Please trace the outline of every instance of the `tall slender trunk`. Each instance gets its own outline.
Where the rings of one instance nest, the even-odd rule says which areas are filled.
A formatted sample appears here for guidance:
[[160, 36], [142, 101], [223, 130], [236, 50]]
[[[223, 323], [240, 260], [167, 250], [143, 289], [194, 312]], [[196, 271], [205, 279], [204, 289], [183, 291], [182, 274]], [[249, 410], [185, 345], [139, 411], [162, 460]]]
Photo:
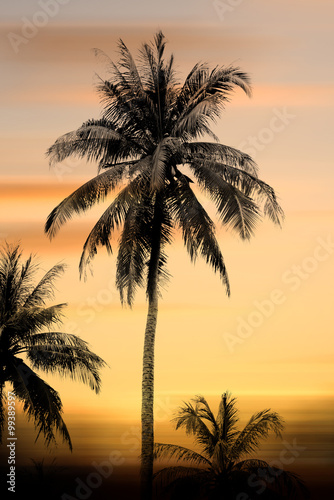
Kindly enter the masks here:
[[155, 336], [157, 322], [158, 308], [158, 300], [156, 291], [156, 296], [149, 300], [148, 312], [145, 333], [143, 363], [142, 388], [142, 410], [141, 414], [142, 424], [142, 444], [141, 467], [141, 500], [151, 500], [152, 496], [153, 460], [154, 434], [154, 358]]
[[141, 500], [152, 500], [152, 494], [153, 464], [154, 440], [154, 359], [155, 337], [157, 323], [158, 309], [158, 276], [161, 246], [161, 228], [162, 222], [161, 213], [161, 201], [157, 193], [156, 198], [152, 230], [151, 255], [149, 263], [147, 292], [148, 296], [148, 310], [145, 333], [143, 357], [142, 388], [142, 410], [141, 414], [142, 434], [141, 467]]

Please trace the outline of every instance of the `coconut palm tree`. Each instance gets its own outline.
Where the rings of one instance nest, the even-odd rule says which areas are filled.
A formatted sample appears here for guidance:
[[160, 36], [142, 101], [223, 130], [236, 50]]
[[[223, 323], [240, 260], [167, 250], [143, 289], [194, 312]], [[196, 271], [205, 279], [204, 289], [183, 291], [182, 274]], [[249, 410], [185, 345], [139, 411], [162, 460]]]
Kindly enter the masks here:
[[46, 301], [53, 297], [54, 281], [64, 272], [64, 264], [54, 265], [35, 285], [34, 281], [38, 266], [32, 256], [23, 262], [21, 251], [18, 245], [11, 246], [6, 244], [0, 252], [0, 414], [0, 442], [4, 431], [6, 395], [5, 390], [6, 382], [10, 385], [15, 396], [10, 394], [8, 404], [15, 399], [23, 403], [23, 410], [34, 423], [38, 436], [43, 434], [47, 446], [56, 442], [56, 434], [57, 430], [72, 451], [72, 445], [70, 435], [62, 416], [63, 410], [59, 394], [38, 375], [35, 370], [41, 370], [47, 373], [55, 373], [82, 381], [98, 394], [101, 384], [99, 369], [105, 365], [104, 361], [90, 350], [87, 343], [76, 335], [55, 331], [54, 327], [61, 324], [62, 312], [65, 304], [47, 306]]
[[[279, 225], [283, 215], [272, 188], [258, 178], [256, 165], [249, 156], [236, 149], [220, 144], [209, 126], [220, 115], [232, 91], [239, 87], [249, 96], [251, 90], [248, 76], [238, 68], [233, 66], [209, 68], [206, 64], [196, 64], [182, 85], [176, 79], [172, 56], [165, 61], [165, 37], [160, 31], [152, 44], [143, 44], [137, 64], [123, 41], [119, 42], [120, 59], [116, 64], [100, 51], [96, 50], [97, 54], [106, 58], [110, 80], [100, 80], [97, 86], [103, 108], [101, 119], [89, 120], [77, 129], [58, 138], [48, 151], [51, 165], [61, 162], [71, 155], [96, 162], [100, 173], [80, 187], [60, 203], [49, 215], [45, 229], [50, 238], [54, 237], [61, 226], [74, 215], [84, 212], [114, 191], [115, 197], [91, 231], [84, 245], [79, 267], [81, 274], [95, 255], [100, 244], [112, 253], [112, 236], [120, 229], [116, 279], [122, 303], [132, 305], [137, 287], [146, 287], [148, 302], [148, 311], [144, 342], [142, 390], [142, 462], [141, 471], [143, 498], [150, 499], [153, 467], [153, 442], [154, 348], [158, 309], [158, 299], [162, 282], [168, 278], [166, 246], [171, 243], [174, 229], [179, 229], [192, 262], [200, 255], [220, 276], [228, 294], [230, 290], [224, 259], [216, 239], [214, 223], [199, 201], [191, 186], [194, 182], [214, 201], [220, 221], [234, 230], [244, 239], [250, 238], [263, 213]], [[206, 136], [210, 141], [195, 141]]]
[[25, 491], [34, 491], [34, 500], [45, 500], [46, 498], [49, 500], [59, 500], [64, 490], [64, 481], [67, 468], [66, 467], [57, 465], [55, 457], [48, 462], [44, 459], [39, 460], [31, 459], [32, 464], [17, 471], [20, 481], [17, 481], [22, 488], [22, 497]]
[[271, 431], [280, 437], [283, 429], [283, 420], [277, 413], [267, 409], [254, 414], [242, 430], [238, 430], [237, 425], [239, 419], [236, 404], [236, 399], [231, 397], [231, 393], [225, 392], [222, 396], [216, 418], [204, 397], [198, 396], [178, 409], [177, 415], [173, 420], [177, 429], [184, 428], [187, 434], [192, 435], [199, 448], [200, 452], [176, 445], [155, 443], [155, 457], [161, 459], [176, 459], [185, 465], [168, 466], [155, 473], [155, 483], [159, 492], [158, 498], [162, 498], [162, 489], [175, 500], [179, 499], [201, 499], [248, 500], [256, 498], [267, 499], [299, 498], [300, 493], [304, 499], [307, 495], [307, 489], [302, 481], [295, 474], [270, 465], [265, 461], [246, 457], [256, 451], [261, 440], [267, 437]]

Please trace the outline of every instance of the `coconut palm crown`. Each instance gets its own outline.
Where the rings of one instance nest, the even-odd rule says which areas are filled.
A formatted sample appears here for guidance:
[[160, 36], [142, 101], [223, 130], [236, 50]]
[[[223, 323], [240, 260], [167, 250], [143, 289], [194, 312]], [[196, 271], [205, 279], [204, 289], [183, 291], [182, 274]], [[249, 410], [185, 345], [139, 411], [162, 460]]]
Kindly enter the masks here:
[[89, 349], [88, 344], [78, 336], [57, 331], [55, 327], [60, 326], [65, 304], [47, 306], [45, 302], [53, 297], [54, 281], [64, 272], [64, 264], [54, 265], [35, 285], [35, 279], [38, 266], [31, 255], [26, 261], [22, 261], [19, 245], [7, 245], [0, 251], [0, 442], [4, 432], [6, 396], [5, 383], [10, 385], [17, 401], [23, 402], [23, 410], [33, 422], [37, 431], [37, 439], [40, 434], [44, 436], [46, 445], [56, 444], [56, 435], [58, 431], [72, 451], [71, 438], [62, 416], [63, 410], [60, 395], [35, 372], [55, 373], [82, 381], [98, 394], [100, 390], [101, 382], [99, 371], [106, 363]]
[[113, 238], [119, 231], [116, 282], [122, 302], [132, 305], [138, 286], [147, 289], [148, 311], [144, 343], [142, 397], [142, 472], [144, 492], [142, 498], [149, 500], [153, 466], [153, 441], [154, 347], [160, 287], [168, 277], [166, 247], [173, 242], [173, 231], [179, 229], [192, 262], [200, 255], [219, 275], [229, 295], [230, 287], [223, 256], [216, 238], [213, 221], [198, 199], [192, 187], [193, 182], [214, 202], [220, 222], [236, 231], [242, 239], [249, 239], [262, 215], [267, 216], [276, 224], [280, 224], [283, 216], [274, 191], [269, 185], [259, 179], [256, 165], [250, 156], [234, 148], [218, 143], [218, 139], [209, 126], [220, 116], [233, 90], [239, 88], [250, 97], [251, 89], [248, 75], [235, 66], [217, 66], [211, 70], [206, 63], [195, 64], [182, 85], [176, 76], [173, 57], [165, 58], [165, 37], [160, 31], [151, 43], [142, 45], [137, 63], [123, 41], [119, 42], [119, 59], [116, 64], [98, 49], [96, 54], [106, 59], [110, 78], [106, 80], [100, 79], [96, 89], [101, 97], [102, 113], [101, 118], [88, 120], [77, 129], [58, 138], [48, 151], [51, 166], [72, 156], [97, 163], [99, 173], [63, 200], [48, 216], [45, 229], [51, 239], [73, 215], [83, 213], [114, 191], [114, 197], [89, 234], [84, 244], [79, 268], [82, 274], [95, 255], [99, 246], [105, 246], [109, 253], [113, 253]]
[[190, 402], [179, 408], [176, 416], [173, 420], [177, 429], [184, 428], [187, 434], [193, 436], [199, 452], [178, 445], [155, 443], [155, 459], [178, 460], [182, 465], [164, 467], [155, 474], [155, 483], [159, 494], [158, 498], [163, 498], [163, 490], [167, 494], [167, 498], [198, 499], [227, 499], [227, 500], [260, 498], [264, 499], [307, 498], [307, 489], [301, 479], [295, 474], [254, 458], [245, 458], [255, 452], [263, 439], [267, 438], [271, 431], [279, 438], [284, 427], [284, 421], [277, 413], [267, 409], [254, 414], [242, 430], [238, 430], [238, 412], [235, 400], [228, 391], [222, 395], [217, 415], [215, 416], [205, 398], [199, 395]]

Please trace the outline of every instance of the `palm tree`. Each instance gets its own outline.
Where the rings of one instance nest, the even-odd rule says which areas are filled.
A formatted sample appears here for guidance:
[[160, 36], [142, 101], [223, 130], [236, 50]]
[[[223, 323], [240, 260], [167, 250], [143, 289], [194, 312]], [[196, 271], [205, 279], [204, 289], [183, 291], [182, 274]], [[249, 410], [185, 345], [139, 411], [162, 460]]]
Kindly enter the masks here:
[[166, 458], [184, 462], [185, 465], [164, 467], [154, 475], [157, 488], [161, 487], [169, 493], [173, 499], [224, 499], [229, 500], [236, 499], [271, 498], [269, 499], [298, 498], [298, 494], [307, 495], [307, 490], [304, 484], [295, 474], [270, 465], [265, 461], [252, 458], [244, 459], [247, 455], [252, 454], [258, 447], [261, 440], [267, 437], [271, 430], [280, 438], [283, 427], [283, 420], [277, 413], [267, 409], [253, 415], [242, 431], [237, 429], [238, 415], [235, 399], [226, 391], [222, 396], [216, 418], [205, 398], [199, 395], [193, 399], [194, 404], [186, 403], [179, 409], [175, 418], [176, 429], [185, 428], [187, 434], [194, 436], [195, 442], [200, 449], [200, 453], [177, 445], [155, 443], [155, 457], [162, 459]]
[[[111, 238], [117, 229], [121, 229], [117, 262], [116, 284], [119, 290], [122, 303], [133, 304], [137, 287], [146, 287], [148, 310], [144, 342], [142, 392], [142, 451], [141, 458], [142, 498], [150, 500], [153, 468], [153, 442], [154, 346], [161, 283], [168, 278], [166, 246], [171, 243], [175, 227], [182, 232], [184, 243], [193, 262], [200, 255], [220, 276], [228, 294], [230, 289], [223, 256], [216, 239], [214, 223], [195, 195], [191, 185], [195, 181], [215, 204], [221, 222], [235, 230], [244, 239], [249, 239], [262, 213], [279, 225], [283, 215], [272, 188], [258, 178], [256, 165], [249, 156], [236, 149], [220, 144], [208, 125], [219, 117], [234, 87], [239, 87], [248, 95], [252, 94], [248, 76], [237, 67], [216, 67], [212, 70], [205, 64], [196, 64], [187, 77], [183, 85], [179, 84], [173, 68], [173, 56], [164, 60], [165, 36], [159, 31], [152, 42], [142, 46], [137, 64], [123, 41], [119, 42], [120, 59], [116, 64], [100, 51], [95, 52], [107, 58], [110, 80], [100, 80], [97, 86], [103, 107], [101, 119], [86, 121], [81, 127], [58, 138], [48, 151], [51, 166], [72, 155], [98, 163], [99, 174], [80, 187], [60, 203], [48, 216], [45, 229], [50, 238], [54, 237], [61, 226], [74, 215], [84, 212], [114, 191], [116, 196], [91, 231], [84, 245], [79, 267], [81, 275], [97, 252], [97, 246], [102, 245], [112, 254]], [[217, 142], [194, 141], [204, 136]]]
[[[66, 304], [47, 306], [45, 301], [53, 297], [54, 281], [64, 270], [64, 264], [54, 265], [34, 286], [34, 280], [38, 267], [31, 255], [24, 263], [19, 245], [6, 245], [0, 251], [0, 417], [0, 443], [2, 440], [5, 417], [5, 405], [6, 401], [5, 384], [11, 384], [14, 396], [10, 396], [10, 402], [15, 398], [23, 403], [23, 410], [34, 423], [38, 438], [40, 434], [44, 435], [46, 446], [56, 442], [55, 434], [57, 430], [72, 451], [72, 445], [70, 435], [62, 417], [63, 409], [59, 394], [38, 375], [34, 370], [42, 370], [47, 373], [57, 373], [86, 383], [98, 394], [101, 384], [99, 369], [105, 365], [104, 361], [90, 350], [87, 343], [76, 335], [55, 331], [55, 326], [61, 324], [62, 311]], [[20, 355], [25, 355], [25, 361]]]
[[32, 465], [29, 466], [17, 471], [21, 473], [20, 482], [24, 488], [22, 495], [23, 497], [24, 491], [30, 490], [34, 492], [34, 500], [58, 500], [61, 498], [61, 490], [64, 491], [64, 481], [67, 468], [63, 466], [57, 466], [55, 457], [48, 464], [45, 459], [37, 460], [31, 458]]

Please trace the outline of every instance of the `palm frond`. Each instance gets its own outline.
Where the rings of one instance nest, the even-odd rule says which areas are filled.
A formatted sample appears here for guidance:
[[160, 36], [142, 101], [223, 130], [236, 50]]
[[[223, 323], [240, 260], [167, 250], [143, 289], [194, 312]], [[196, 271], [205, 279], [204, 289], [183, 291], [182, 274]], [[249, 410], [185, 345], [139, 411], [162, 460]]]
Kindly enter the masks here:
[[247, 73], [243, 72], [239, 67], [235, 67], [231, 65], [222, 69], [222, 74], [221, 78], [223, 82], [239, 87], [248, 97], [252, 97], [252, 91], [250, 77]]
[[86, 268], [91, 262], [97, 252], [97, 248], [99, 245], [107, 247], [108, 253], [112, 254], [112, 249], [110, 241], [113, 232], [120, 227], [124, 222], [127, 214], [131, 205], [135, 204], [147, 187], [148, 181], [148, 171], [151, 165], [151, 157], [148, 157], [136, 163], [133, 167], [132, 174], [138, 170], [140, 171], [135, 178], [130, 181], [119, 193], [102, 215], [91, 231], [85, 242], [79, 265], [80, 277], [84, 274]]
[[23, 402], [23, 410], [28, 416], [28, 418], [33, 420], [37, 433], [37, 439], [42, 434], [44, 437], [47, 446], [56, 443], [56, 432], [59, 432], [64, 440], [72, 452], [72, 444], [67, 427], [62, 417], [63, 410], [61, 401], [58, 393], [39, 377], [20, 359], [15, 359], [11, 366], [10, 377], [10, 381], [13, 385], [14, 391], [18, 399]]
[[168, 486], [174, 480], [190, 476], [192, 477], [198, 474], [206, 474], [208, 472], [198, 467], [182, 466], [169, 466], [171, 467], [166, 467], [157, 471], [153, 476], [154, 480], [160, 479], [160, 487], [164, 487]]
[[279, 495], [279, 498], [300, 499], [300, 498], [307, 499], [310, 497], [309, 491], [304, 481], [295, 473], [273, 466], [272, 466], [265, 461], [256, 459], [248, 459], [235, 464], [233, 468], [234, 471], [244, 471], [254, 476], [260, 480], [269, 492]]
[[207, 458], [202, 455], [187, 448], [180, 446], [176, 445], [159, 443], [155, 443], [154, 448], [154, 459], [173, 459], [185, 461], [193, 464], [194, 465], [203, 465], [207, 467], [211, 467], [211, 462]]
[[142, 287], [144, 284], [144, 270], [149, 257], [151, 238], [151, 231], [153, 216], [153, 210], [152, 203], [147, 198], [144, 200], [138, 200], [133, 202], [129, 208], [125, 217], [124, 226], [119, 243], [119, 248], [117, 262], [116, 284], [119, 289], [122, 303], [124, 302], [124, 292], [126, 292], [126, 301], [131, 307], [137, 287]]
[[269, 432], [274, 432], [277, 437], [281, 437], [281, 432], [284, 427], [284, 421], [276, 412], [266, 409], [253, 415], [243, 430], [239, 434], [231, 448], [230, 455], [231, 459], [236, 460], [241, 456], [245, 454], [248, 454], [256, 450], [259, 445], [260, 441], [268, 436]]
[[164, 59], [164, 53], [166, 42], [165, 38], [162, 32], [156, 34], [153, 44], [144, 43], [140, 51], [141, 61], [142, 63], [140, 68], [143, 82], [147, 93], [151, 98], [155, 110], [154, 114], [155, 128], [152, 135], [157, 143], [167, 135], [170, 135], [170, 128], [168, 125], [170, 109], [173, 105], [176, 93], [176, 81], [173, 67], [174, 59], [173, 54], [166, 63]]
[[168, 149], [166, 146], [164, 141], [160, 141], [154, 153], [153, 158], [152, 166], [151, 187], [152, 192], [156, 190], [161, 190], [164, 186], [166, 175], [166, 170], [169, 164], [170, 157]]
[[109, 118], [103, 117], [98, 120], [91, 119], [85, 122], [77, 129], [67, 133], [57, 139], [53, 145], [47, 150], [46, 154], [49, 158], [50, 167], [72, 156], [79, 158], [86, 158], [87, 161], [97, 161], [101, 164], [108, 163], [116, 163], [119, 159], [123, 160], [133, 158], [137, 158], [139, 154], [143, 152], [142, 146], [129, 136], [126, 129], [120, 126]]
[[282, 221], [284, 221], [285, 216], [282, 208], [279, 204], [276, 195], [274, 191], [270, 186], [266, 185], [267, 186], [262, 186], [265, 197], [264, 211], [264, 215], [268, 217], [272, 222], [280, 226], [282, 225]]
[[104, 63], [105, 63], [107, 69], [108, 69], [108, 65], [111, 65], [113, 62], [108, 54], [106, 54], [106, 52], [98, 48], [95, 47], [91, 49], [91, 51], [95, 56], [97, 59]]
[[63, 315], [62, 310], [68, 304], [57, 304], [57, 305], [46, 307], [24, 307], [17, 310], [16, 314], [12, 315], [10, 319], [6, 323], [3, 333], [10, 337], [10, 343], [19, 342], [27, 338], [32, 334], [36, 333], [44, 328], [48, 328], [61, 322]]
[[[167, 268], [167, 262], [168, 260], [167, 253], [162, 250], [161, 249], [160, 256], [158, 263], [158, 293], [160, 297], [161, 295], [161, 289], [165, 289], [167, 284], [170, 280], [171, 276]], [[151, 285], [149, 281], [148, 280], [148, 285], [146, 290], [147, 296], [151, 296], [149, 295], [152, 294], [152, 290], [150, 286]]]
[[195, 406], [197, 413], [199, 417], [206, 420], [212, 424], [213, 429], [216, 431], [218, 427], [218, 424], [214, 415], [210, 408], [210, 407], [207, 401], [203, 396], [197, 395], [196, 397], [191, 400], [195, 403], [196, 406]]
[[45, 305], [45, 301], [54, 297], [54, 282], [60, 275], [64, 273], [66, 267], [65, 264], [57, 264], [50, 269], [42, 278], [28, 296], [25, 301], [23, 307], [27, 307], [40, 306]]
[[32, 282], [38, 266], [33, 261], [33, 257], [31, 254], [25, 262], [21, 263], [22, 252], [19, 244], [11, 244], [5, 243], [0, 251], [0, 318], [2, 323], [6, 322], [7, 318], [14, 314], [18, 307], [23, 305], [26, 297], [31, 291], [33, 287]]
[[127, 82], [127, 84], [131, 90], [132, 95], [130, 96], [133, 98], [135, 97], [137, 101], [142, 103], [150, 112], [154, 117], [156, 113], [156, 108], [153, 101], [144, 87], [142, 79], [136, 64], [133, 57], [131, 53], [121, 38], [118, 45], [120, 56], [119, 64], [120, 68], [126, 70], [122, 72], [122, 80]]
[[19, 262], [22, 252], [19, 244], [12, 245], [7, 242], [6, 241], [0, 250], [1, 259], [0, 260], [0, 283], [5, 282], [7, 277], [13, 272], [18, 273], [19, 269]]
[[102, 173], [85, 183], [65, 199], [49, 214], [45, 227], [45, 231], [52, 239], [56, 234], [61, 226], [71, 219], [74, 213], [80, 214], [90, 208], [96, 203], [104, 200], [107, 195], [121, 183], [124, 172], [124, 165], [119, 166], [115, 166]]
[[229, 452], [230, 446], [228, 442], [220, 437], [216, 441], [211, 454], [211, 459], [212, 467], [216, 474], [220, 474], [229, 470], [230, 463], [229, 458]]
[[[47, 373], [57, 373], [64, 377], [67, 376], [74, 380], [78, 380], [89, 386], [93, 390], [97, 393], [100, 393], [101, 383], [101, 379], [98, 371], [107, 364], [104, 361], [90, 350], [86, 342], [79, 338], [73, 335], [64, 334], [59, 332], [50, 332], [48, 336], [51, 338], [57, 336], [59, 341], [56, 344], [53, 340], [48, 343], [40, 343], [30, 346], [22, 351], [27, 353], [27, 357], [31, 363], [31, 366], [36, 369], [40, 369]], [[63, 340], [62, 344], [59, 340], [60, 336]]]
[[137, 154], [148, 154], [152, 143], [152, 139], [156, 125], [155, 118], [143, 104], [142, 98], [134, 96], [133, 89], [117, 66], [115, 64], [114, 68], [118, 76], [119, 82], [105, 81], [101, 80], [96, 87], [100, 97], [100, 101], [103, 108], [103, 118], [113, 123], [117, 123], [117, 129], [122, 131], [123, 134], [134, 147]]
[[242, 239], [248, 239], [253, 235], [257, 223], [260, 219], [260, 212], [259, 207], [251, 197], [244, 193], [237, 187], [227, 182], [218, 174], [204, 164], [193, 162], [191, 167], [198, 181], [200, 186], [206, 190], [216, 205], [218, 215], [224, 225], [229, 226], [239, 234]]
[[150, 257], [148, 263], [147, 283], [146, 292], [149, 299], [153, 298], [156, 287], [158, 284], [158, 292], [159, 294], [160, 285], [167, 282], [170, 276], [166, 268], [167, 260], [167, 256], [163, 248], [172, 241], [173, 221], [165, 202], [165, 198], [159, 193], [156, 193], [154, 199], [154, 203], [152, 215], [152, 225], [150, 233]]
[[305, 500], [310, 498], [310, 492], [304, 481], [302, 480], [300, 476], [290, 471], [288, 471], [275, 467], [270, 466], [261, 470], [261, 476], [267, 484], [268, 488], [269, 489], [279, 494], [281, 498], [288, 498], [292, 500], [297, 500], [301, 498]]
[[238, 189], [244, 194], [253, 200], [264, 205], [263, 210], [264, 215], [269, 217], [271, 221], [280, 226], [282, 221], [284, 220], [284, 213], [278, 202], [274, 189], [254, 175], [239, 168], [219, 162], [211, 160], [202, 160], [203, 165], [223, 179], [229, 184]]
[[79, 265], [80, 275], [84, 273], [85, 269], [90, 263], [97, 252], [97, 245], [105, 246], [110, 254], [112, 253], [112, 249], [110, 239], [113, 232], [120, 227], [126, 216], [132, 201], [131, 186], [128, 185], [122, 190], [116, 198], [109, 206], [102, 215], [91, 231], [85, 242]]
[[235, 148], [226, 145], [207, 142], [187, 142], [183, 144], [184, 155], [183, 159], [186, 164], [193, 160], [204, 161], [218, 162], [228, 166], [235, 167], [257, 177], [258, 168], [255, 162], [250, 156]]
[[19, 278], [15, 285], [19, 298], [18, 305], [22, 304], [24, 299], [30, 292], [33, 286], [32, 283], [38, 268], [38, 264], [34, 261], [32, 253], [21, 266], [19, 274]]
[[259, 469], [261, 469], [269, 467], [269, 465], [266, 461], [257, 459], [247, 459], [238, 462], [233, 465], [233, 469], [238, 470], [242, 470], [253, 473], [257, 473]]
[[25, 352], [33, 368], [40, 369], [48, 373], [58, 373], [62, 376], [68, 376], [74, 380], [79, 380], [88, 385], [93, 390], [98, 393], [100, 390], [101, 380], [99, 374], [99, 370], [107, 364], [104, 361], [90, 350], [88, 343], [76, 335], [59, 332], [42, 332], [30, 336], [26, 338], [24, 343], [16, 353], [21, 352]]
[[153, 477], [153, 487], [157, 498], [161, 499], [165, 498], [172, 499], [182, 499], [187, 498], [198, 499], [203, 498], [203, 494], [207, 489], [207, 487], [213, 479], [213, 474], [209, 471], [194, 467], [174, 466], [176, 467], [166, 467], [156, 472]]
[[128, 136], [126, 129], [119, 127], [113, 126], [104, 118], [99, 121], [90, 121], [83, 125], [76, 133], [80, 136], [80, 140], [91, 147], [84, 154], [88, 161], [98, 161], [99, 165], [99, 172], [102, 168], [106, 168], [106, 163], [110, 166], [117, 165], [122, 161], [127, 160], [131, 165], [131, 160], [136, 161], [143, 151], [142, 146]]
[[166, 178], [170, 172], [171, 168], [174, 164], [178, 163], [181, 158], [179, 151], [181, 144], [177, 138], [167, 137], [162, 139], [157, 146], [153, 155], [151, 178], [151, 190], [161, 190], [164, 186]]
[[227, 294], [230, 295], [230, 290], [227, 272], [225, 265], [224, 260], [214, 233], [214, 224], [205, 210], [199, 202], [191, 189], [187, 180], [182, 175], [176, 183], [167, 193], [167, 202], [170, 208], [170, 212], [172, 216], [181, 229], [185, 245], [192, 261], [195, 261], [199, 254], [204, 257], [207, 263], [211, 265], [215, 272], [218, 272], [226, 288]]
[[[140, 49], [140, 53], [142, 65], [141, 66], [142, 78], [147, 89], [147, 91], [157, 99], [160, 99], [156, 92], [159, 91], [159, 76], [161, 76], [162, 65], [163, 61], [162, 58], [165, 47], [165, 41], [161, 31], [151, 44], [144, 43]], [[154, 105], [158, 105], [156, 101]], [[160, 125], [158, 121], [156, 125]]]
[[199, 444], [206, 455], [210, 457], [212, 455], [217, 439], [217, 435], [215, 427], [211, 431], [203, 420], [203, 415], [208, 417], [208, 413], [196, 403], [194, 407], [191, 403], [184, 403], [184, 406], [179, 408], [176, 415], [172, 420], [176, 426], [176, 430], [180, 428], [185, 428], [186, 433], [194, 436], [195, 441]]
[[246, 94], [250, 96], [251, 92], [248, 74], [241, 72], [239, 68], [231, 67], [216, 67], [211, 71], [204, 65], [197, 67], [186, 81], [186, 84], [179, 94], [183, 97], [178, 102], [179, 115], [171, 133], [176, 136], [181, 136], [185, 133], [191, 134], [193, 138], [203, 134], [201, 128], [201, 124], [207, 125], [220, 115], [225, 103], [235, 86], [239, 86]]
[[241, 189], [242, 192], [264, 204], [263, 211], [264, 215], [269, 217], [272, 222], [280, 226], [284, 218], [284, 213], [278, 202], [274, 189], [266, 183], [261, 180], [256, 176], [235, 167], [231, 167], [226, 165], [218, 164], [212, 165], [211, 163], [210, 168], [212, 168], [218, 173], [223, 176], [226, 181], [231, 183]]
[[232, 439], [234, 439], [237, 434], [236, 425], [239, 419], [238, 416], [238, 411], [235, 405], [236, 403], [236, 398], [232, 398], [230, 393], [227, 390], [222, 396], [218, 411], [217, 419], [217, 423], [219, 427], [221, 439], [230, 444]]
[[43, 331], [28, 336], [24, 340], [24, 348], [28, 347], [32, 347], [41, 346], [47, 343], [54, 346], [54, 347], [61, 346], [78, 347], [84, 350], [87, 348], [88, 344], [86, 341], [75, 335], [61, 332], [51, 331]]

